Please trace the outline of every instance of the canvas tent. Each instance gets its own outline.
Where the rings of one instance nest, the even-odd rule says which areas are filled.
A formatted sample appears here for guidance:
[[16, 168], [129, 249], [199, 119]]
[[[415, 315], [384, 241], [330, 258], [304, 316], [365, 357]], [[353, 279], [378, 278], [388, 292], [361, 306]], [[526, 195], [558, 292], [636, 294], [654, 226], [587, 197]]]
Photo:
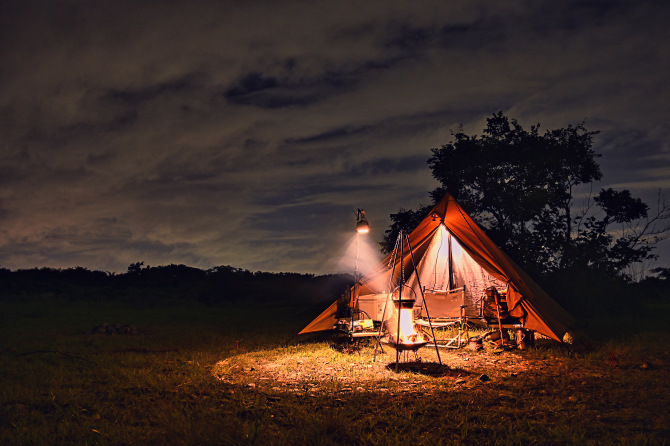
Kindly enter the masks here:
[[[473, 318], [482, 317], [485, 289], [494, 287], [506, 295], [509, 317], [516, 318], [522, 327], [561, 341], [573, 321], [570, 315], [564, 310], [534, 281], [513, 261], [495, 245], [479, 226], [469, 217], [452, 196], [447, 193], [408, 237], [410, 248], [402, 253], [402, 273], [398, 266], [391, 266], [393, 253], [386, 257], [374, 271], [366, 275], [353, 290], [351, 305], [356, 307], [364, 303], [379, 302], [388, 294], [392, 276], [403, 275], [419, 306], [428, 307], [431, 316], [452, 315], [455, 308], [451, 309], [447, 298], [457, 292], [467, 316]], [[337, 322], [337, 304], [335, 303], [302, 330], [300, 334], [333, 329]], [[380, 312], [369, 316], [373, 319], [385, 318]]]

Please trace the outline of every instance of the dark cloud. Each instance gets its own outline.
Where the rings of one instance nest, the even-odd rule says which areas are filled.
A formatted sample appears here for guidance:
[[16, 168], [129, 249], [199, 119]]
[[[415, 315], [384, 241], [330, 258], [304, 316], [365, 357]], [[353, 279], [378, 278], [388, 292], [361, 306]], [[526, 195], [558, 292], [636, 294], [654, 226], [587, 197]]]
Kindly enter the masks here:
[[245, 74], [228, 89], [224, 93], [225, 98], [235, 104], [244, 105], [251, 105], [264, 108], [276, 109], [294, 106], [306, 106], [319, 102], [327, 100], [336, 94], [342, 94], [351, 89], [355, 86], [361, 70], [349, 71], [338, 71], [322, 67], [322, 71], [305, 76], [304, 72], [295, 59], [290, 59], [284, 64], [285, 72], [281, 73], [283, 77], [265, 75], [258, 72], [253, 72]]
[[123, 272], [132, 261], [152, 264], [184, 263], [199, 267], [229, 264], [245, 268], [279, 271], [329, 272], [323, 253], [337, 253], [351, 228], [352, 210], [364, 206], [379, 239], [392, 212], [427, 201], [427, 192], [436, 186], [426, 164], [431, 149], [447, 142], [460, 124], [467, 133], [480, 132], [488, 115], [501, 109], [528, 127], [539, 122], [546, 130], [586, 121], [590, 130], [600, 130], [595, 149], [603, 154], [603, 187], [620, 186], [653, 200], [658, 189], [669, 190], [670, 145], [667, 79], [670, 75], [670, 8], [654, 1], [491, 2], [272, 2], [263, 0], [232, 3], [204, 0], [188, 2], [5, 1], [0, 19], [0, 263], [8, 268], [75, 265]]
[[366, 133], [370, 130], [370, 126], [360, 126], [356, 127], [352, 126], [346, 126], [344, 127], [336, 128], [317, 134], [295, 139], [287, 139], [285, 143], [292, 144], [301, 144], [319, 142], [328, 142], [340, 140], [354, 135]]

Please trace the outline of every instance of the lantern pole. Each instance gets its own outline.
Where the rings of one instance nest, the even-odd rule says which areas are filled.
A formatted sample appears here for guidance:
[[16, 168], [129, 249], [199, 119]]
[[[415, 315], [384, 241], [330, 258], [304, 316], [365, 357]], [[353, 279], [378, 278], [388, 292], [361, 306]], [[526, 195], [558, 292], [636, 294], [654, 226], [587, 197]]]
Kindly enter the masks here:
[[360, 246], [360, 235], [369, 233], [369, 225], [364, 210], [359, 208], [356, 214], [356, 251], [354, 271], [354, 284], [353, 291], [350, 302], [351, 318], [351, 326], [353, 330], [354, 314], [355, 306], [358, 300], [359, 276], [358, 265]]

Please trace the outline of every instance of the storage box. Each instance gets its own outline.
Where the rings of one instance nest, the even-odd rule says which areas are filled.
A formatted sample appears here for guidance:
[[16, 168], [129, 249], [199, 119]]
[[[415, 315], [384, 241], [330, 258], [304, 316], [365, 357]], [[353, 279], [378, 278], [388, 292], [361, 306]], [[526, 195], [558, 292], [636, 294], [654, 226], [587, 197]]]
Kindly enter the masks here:
[[387, 294], [374, 294], [372, 295], [367, 295], [359, 296], [358, 301], [358, 308], [361, 313], [359, 317], [361, 319], [371, 319], [377, 321], [381, 321], [383, 316], [384, 306], [387, 298]]

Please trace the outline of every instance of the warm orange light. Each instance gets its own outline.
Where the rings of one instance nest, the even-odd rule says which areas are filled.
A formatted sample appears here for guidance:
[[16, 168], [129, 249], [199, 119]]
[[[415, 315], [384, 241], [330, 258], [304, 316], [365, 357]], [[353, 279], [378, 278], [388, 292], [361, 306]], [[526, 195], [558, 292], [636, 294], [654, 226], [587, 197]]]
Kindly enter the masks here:
[[410, 299], [404, 299], [400, 300], [394, 299], [394, 314], [387, 324], [389, 332], [389, 341], [396, 349], [403, 350], [414, 350], [421, 347], [426, 344], [429, 340], [425, 333], [418, 331], [414, 320], [414, 307], [413, 309], [414, 300]]
[[399, 325], [400, 329], [398, 339], [402, 342], [412, 342], [416, 340], [417, 332], [414, 325], [413, 314], [413, 308], [402, 308], [401, 306], [399, 313], [400, 320]]
[[359, 209], [358, 212], [357, 216], [356, 229], [357, 233], [362, 234], [367, 234], [369, 231], [369, 224], [366, 218], [365, 213], [363, 210]]

